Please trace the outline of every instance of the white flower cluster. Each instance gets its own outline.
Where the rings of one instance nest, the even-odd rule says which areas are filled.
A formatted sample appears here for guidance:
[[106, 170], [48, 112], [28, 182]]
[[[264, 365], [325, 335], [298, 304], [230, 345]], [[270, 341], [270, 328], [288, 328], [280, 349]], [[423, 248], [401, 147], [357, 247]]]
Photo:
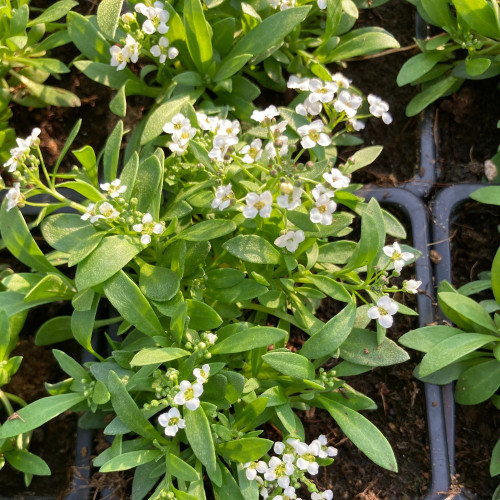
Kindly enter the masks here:
[[[210, 365], [205, 364], [200, 368], [194, 368], [193, 373], [197, 381], [193, 384], [186, 380], [181, 381], [179, 385], [179, 391], [174, 397], [173, 402], [180, 406], [184, 406], [189, 410], [194, 411], [199, 407], [200, 403], [199, 397], [203, 394], [203, 384], [207, 382], [210, 374]], [[158, 421], [161, 426], [165, 428], [164, 431], [166, 435], [172, 437], [176, 435], [179, 429], [185, 428], [185, 420], [181, 418], [178, 408], [174, 407], [167, 412], [159, 416]]]
[[172, 141], [168, 145], [169, 148], [175, 155], [180, 156], [186, 152], [189, 144], [189, 140], [195, 136], [197, 129], [191, 126], [190, 120], [181, 113], [178, 114], [174, 115], [171, 121], [166, 123], [163, 127], [163, 131], [166, 133], [171, 134]]
[[[296, 106], [296, 112], [304, 116], [314, 116], [319, 115], [325, 103], [332, 103], [334, 110], [338, 113], [344, 113], [350, 124], [354, 130], [358, 131], [364, 128], [364, 123], [355, 118], [363, 101], [361, 96], [349, 90], [350, 85], [350, 81], [341, 74], [337, 73], [332, 76], [332, 81], [325, 82], [318, 78], [300, 78], [295, 75], [291, 75], [287, 83], [288, 88], [295, 89], [300, 91], [309, 92], [304, 102]], [[375, 117], [381, 118], [386, 125], [392, 123], [392, 117], [389, 112], [389, 105], [379, 97], [369, 93], [367, 99], [369, 106], [369, 112]], [[321, 125], [317, 123], [317, 128]], [[315, 132], [320, 133], [317, 129]]]
[[[309, 445], [297, 439], [288, 438], [286, 443], [278, 442], [274, 444], [274, 452], [282, 458], [273, 455], [267, 463], [262, 460], [255, 462], [249, 462], [244, 465], [247, 479], [257, 481], [261, 487], [260, 494], [262, 498], [268, 498], [271, 494], [274, 500], [287, 500], [292, 499], [301, 500], [297, 496], [294, 485], [305, 477], [306, 472], [312, 475], [317, 475], [319, 470], [318, 458], [323, 459], [337, 456], [337, 449], [327, 445], [326, 436], [320, 435], [316, 440], [312, 441]], [[311, 499], [332, 499], [332, 491], [328, 490], [321, 493], [312, 493]]]
[[[135, 13], [128, 12], [122, 15], [122, 21], [127, 31], [133, 31], [133, 36], [131, 33], [127, 33], [124, 47], [116, 45], [110, 48], [111, 60], [110, 64], [119, 71], [124, 69], [129, 62], [136, 63], [138, 60], [142, 46], [138, 40], [146, 40], [145, 45], [147, 46], [152, 43], [149, 51], [152, 56], [158, 58], [160, 64], [164, 64], [167, 59], [172, 59], [176, 58], [179, 52], [177, 48], [171, 47], [168, 39], [165, 35], [169, 29], [168, 23], [170, 15], [163, 2], [155, 1], [154, 3], [148, 2], [145, 3], [141, 2], [135, 5]], [[144, 16], [139, 32], [136, 31], [140, 28], [138, 24], [136, 30], [130, 29], [131, 25], [137, 21], [136, 17], [138, 13]], [[152, 36], [156, 37], [151, 40]]]
[[24, 139], [16, 138], [16, 147], [10, 149], [10, 158], [2, 166], [10, 172], [14, 172], [25, 162], [30, 152], [31, 148], [39, 144], [39, 136], [42, 131], [38, 128], [34, 128], [29, 136]]
[[116, 67], [117, 71], [123, 70], [129, 62], [136, 63], [138, 60], [140, 53], [141, 45], [129, 34], [127, 34], [124, 46], [115, 45], [110, 48], [111, 59], [110, 63], [112, 67]]

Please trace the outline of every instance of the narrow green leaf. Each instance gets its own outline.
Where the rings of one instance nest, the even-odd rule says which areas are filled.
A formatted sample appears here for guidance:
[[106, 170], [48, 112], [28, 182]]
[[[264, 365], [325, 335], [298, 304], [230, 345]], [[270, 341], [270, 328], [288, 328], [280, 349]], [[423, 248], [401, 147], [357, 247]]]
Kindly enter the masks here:
[[170, 474], [184, 481], [195, 481], [199, 480], [199, 476], [196, 470], [187, 463], [180, 458], [175, 455], [171, 453], [166, 453], [166, 466], [169, 473]]
[[266, 347], [282, 340], [287, 336], [287, 332], [278, 328], [270, 327], [254, 327], [235, 332], [230, 336], [216, 343], [209, 351], [213, 354], [223, 354], [243, 352], [260, 347]]
[[14, 437], [20, 434], [28, 432], [42, 425], [53, 418], [71, 408], [85, 399], [82, 393], [70, 393], [43, 398], [36, 401], [21, 409], [17, 412], [20, 418], [7, 420], [0, 429], [0, 439], [4, 439]]
[[305, 357], [299, 354], [288, 352], [270, 352], [263, 355], [262, 359], [273, 368], [278, 371], [293, 378], [315, 380], [315, 369], [313, 364]]
[[203, 12], [203, 8], [200, 0], [185, 0], [183, 13], [184, 17], [184, 24], [188, 49], [194, 63], [201, 74], [206, 74], [212, 61], [213, 53], [211, 37], [208, 25]]
[[210, 472], [215, 473], [216, 467], [216, 457], [214, 444], [208, 420], [201, 405], [196, 410], [192, 411], [186, 409], [183, 414], [185, 421], [185, 432], [189, 443], [195, 455], [206, 468]]
[[70, 12], [67, 17], [68, 27], [68, 31], [71, 39], [80, 52], [90, 59], [99, 62], [109, 65], [110, 55], [110, 45], [104, 37], [89, 19], [75, 12]]
[[500, 362], [496, 359], [485, 359], [484, 361], [464, 371], [458, 378], [455, 388], [455, 399], [459, 404], [470, 405], [478, 404], [487, 400], [494, 394], [500, 386]]
[[95, 228], [87, 221], [83, 221], [78, 214], [54, 214], [44, 220], [41, 225], [41, 231], [44, 238], [48, 244], [58, 250], [69, 254], [80, 241], [86, 239], [96, 233]]
[[346, 435], [368, 458], [378, 465], [393, 472], [397, 472], [397, 465], [395, 456], [389, 443], [379, 430], [369, 421], [364, 417], [355, 411], [338, 403], [321, 396], [317, 396], [318, 400], [335, 420]]
[[117, 176], [117, 171], [119, 159], [120, 149], [123, 133], [123, 121], [119, 120], [106, 142], [104, 150], [103, 161], [104, 177], [107, 182], [113, 181]]
[[27, 23], [28, 27], [34, 26], [38, 24], [49, 23], [56, 21], [60, 19], [68, 13], [74, 6], [78, 5], [78, 2], [73, 0], [61, 0], [54, 3], [47, 8], [43, 10], [42, 14]]
[[205, 241], [215, 239], [235, 231], [237, 227], [234, 221], [222, 219], [210, 219], [195, 224], [182, 231], [178, 236], [178, 238], [190, 241]]
[[244, 438], [221, 443], [217, 447], [217, 453], [224, 457], [225, 459], [244, 463], [258, 460], [270, 450], [273, 445], [273, 441], [267, 439], [257, 438]]
[[406, 109], [406, 115], [409, 117], [413, 116], [419, 113], [430, 104], [438, 99], [452, 89], [461, 80], [455, 77], [450, 75], [428, 86], [426, 86], [424, 90], [418, 94], [411, 100]]
[[317, 332], [307, 340], [300, 351], [300, 354], [310, 359], [317, 359], [330, 354], [337, 350], [348, 337], [354, 325], [354, 321], [356, 316], [356, 305], [350, 302], [343, 310], [331, 319]]
[[103, 284], [104, 293], [108, 299], [124, 319], [134, 326], [140, 331], [150, 336], [157, 335], [164, 336], [165, 332], [151, 306], [138, 287], [123, 271], [120, 271]]
[[143, 246], [137, 237], [130, 235], [111, 235], [104, 238], [99, 244], [95, 250], [78, 265], [75, 280], [76, 286], [80, 290], [94, 286], [108, 279], [119, 271], [134, 257], [142, 250]]
[[111, 394], [111, 402], [116, 413], [119, 418], [129, 429], [146, 438], [152, 440], [158, 440], [162, 442], [163, 438], [149, 421], [138, 407], [128, 392], [122, 381], [114, 371], [110, 371], [108, 378], [108, 388]]
[[500, 34], [497, 12], [486, 0], [451, 0], [457, 11], [458, 16], [464, 20], [473, 30], [478, 32], [481, 35], [499, 40]]
[[140, 351], [134, 356], [130, 362], [130, 366], [146, 366], [164, 363], [190, 355], [189, 352], [179, 348], [170, 347], [168, 348], [147, 348]]
[[122, 8], [123, 0], [102, 0], [99, 5], [97, 11], [97, 19], [98, 25], [103, 34], [110, 39], [113, 40], [117, 29]]
[[46, 476], [51, 475], [50, 469], [46, 462], [41, 458], [23, 449], [15, 449], [10, 451], [4, 452], [4, 457], [11, 466], [18, 470], [27, 474]]
[[99, 470], [99, 472], [107, 472], [127, 470], [133, 468], [143, 465], [159, 458], [163, 453], [159, 450], [139, 450], [125, 453], [113, 458], [104, 464]]
[[139, 286], [142, 292], [149, 299], [157, 301], [166, 301], [174, 297], [179, 289], [180, 283], [179, 279], [176, 273], [169, 269], [163, 267], [153, 266], [145, 263], [142, 264], [140, 269]]
[[266, 240], [258, 235], [239, 235], [223, 244], [223, 248], [236, 257], [246, 262], [249, 262], [257, 264], [279, 264], [281, 261], [281, 256], [277, 249]]

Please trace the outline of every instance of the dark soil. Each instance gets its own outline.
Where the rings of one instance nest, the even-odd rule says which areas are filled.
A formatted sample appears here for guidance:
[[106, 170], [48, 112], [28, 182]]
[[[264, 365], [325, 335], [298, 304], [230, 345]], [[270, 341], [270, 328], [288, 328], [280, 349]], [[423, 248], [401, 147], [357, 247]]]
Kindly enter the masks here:
[[[355, 182], [370, 183], [386, 186], [395, 186], [412, 178], [418, 170], [419, 124], [419, 117], [406, 118], [405, 109], [408, 103], [416, 93], [416, 89], [410, 86], [398, 87], [396, 83], [396, 77], [401, 67], [407, 59], [419, 52], [414, 46], [415, 20], [415, 9], [409, 2], [402, 0], [392, 0], [383, 6], [373, 9], [360, 11], [360, 17], [354, 28], [380, 26], [392, 34], [398, 41], [402, 49], [410, 49], [391, 52], [380, 57], [366, 57], [356, 61], [348, 61], [346, 69], [331, 67], [332, 71], [341, 71], [352, 80], [353, 85], [357, 87], [366, 95], [370, 93], [377, 95], [388, 102], [393, 119], [392, 125], [385, 125], [381, 119], [373, 118], [366, 120], [366, 128], [360, 133], [366, 145], [382, 145], [384, 148], [382, 153], [372, 165], [366, 167], [355, 174]], [[347, 151], [346, 158], [355, 151]]]
[[[500, 424], [500, 411], [489, 402], [472, 406], [456, 405], [456, 467], [459, 483], [464, 485], [466, 489], [477, 494], [481, 498], [490, 498], [498, 485], [498, 478], [491, 478], [489, 474], [489, 462], [493, 448], [499, 436], [498, 431]], [[452, 227], [451, 237], [452, 247], [452, 256], [453, 284], [458, 287], [480, 278], [479, 273], [490, 270], [492, 261], [500, 244], [500, 235], [496, 228], [500, 223], [500, 208], [487, 205], [482, 205], [472, 202], [463, 206]], [[491, 293], [484, 292], [471, 297], [477, 300], [493, 298]]]
[[500, 77], [479, 81], [467, 81], [458, 92], [441, 101], [436, 111], [435, 120], [439, 136], [438, 149], [440, 171], [438, 181], [441, 186], [459, 182], [481, 182], [484, 178], [484, 162], [489, 159], [495, 154], [500, 143], [500, 134], [497, 128], [497, 123], [500, 119], [500, 93], [498, 87], [500, 83]]
[[[0, 495], [18, 498], [22, 496], [45, 495], [59, 496], [67, 488], [72, 476], [72, 466], [74, 462], [76, 435], [77, 415], [66, 412], [33, 431], [29, 451], [43, 458], [49, 466], [52, 472], [51, 476], [34, 476], [29, 488], [25, 487], [23, 474], [6, 465], [0, 475]], [[5, 389], [7, 391], [17, 395], [29, 403], [48, 395], [41, 381], [49, 381], [54, 382], [68, 377], [60, 371], [50, 350], [34, 345], [32, 337], [20, 341], [12, 354], [23, 356], [23, 360], [19, 369]], [[3, 412], [0, 420], [6, 419]]]

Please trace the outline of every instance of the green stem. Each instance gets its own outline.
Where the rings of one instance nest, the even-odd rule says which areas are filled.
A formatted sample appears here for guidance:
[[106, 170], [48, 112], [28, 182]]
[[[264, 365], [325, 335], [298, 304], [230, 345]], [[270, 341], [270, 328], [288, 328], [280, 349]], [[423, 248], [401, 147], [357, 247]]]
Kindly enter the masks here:
[[287, 314], [280, 311], [262, 306], [258, 304], [251, 303], [245, 306], [245, 309], [249, 309], [257, 311], [266, 313], [288, 322], [298, 328], [302, 329], [303, 327], [299, 325], [299, 324], [292, 315]]
[[5, 408], [9, 416], [13, 414], [15, 412], [5, 392], [1, 390], [0, 391], [0, 400]]
[[5, 392], [4, 393], [6, 397], [7, 395], [7, 398], [22, 407], [28, 406], [27, 405], [27, 403], [23, 399], [18, 396], [17, 395]]

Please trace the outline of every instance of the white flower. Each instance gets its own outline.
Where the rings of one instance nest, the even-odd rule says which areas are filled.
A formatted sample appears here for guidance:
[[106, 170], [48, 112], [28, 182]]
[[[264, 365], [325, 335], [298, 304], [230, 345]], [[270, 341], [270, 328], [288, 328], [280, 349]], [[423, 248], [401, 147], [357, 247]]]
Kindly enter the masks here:
[[191, 124], [188, 118], [186, 118], [182, 113], [178, 113], [174, 115], [171, 121], [166, 123], [163, 127], [163, 131], [169, 134], [173, 134], [180, 131], [184, 128], [190, 128]]
[[172, 141], [181, 146], [188, 144], [189, 140], [195, 136], [197, 130], [189, 125], [183, 127], [179, 130], [174, 131], [172, 134]]
[[113, 205], [108, 202], [103, 202], [99, 207], [99, 211], [101, 215], [94, 215], [90, 220], [91, 223], [94, 223], [97, 219], [102, 218], [114, 219], [118, 217], [120, 214], [114, 207]]
[[142, 3], [140, 3], [135, 6], [135, 10], [148, 18], [142, 25], [142, 30], [147, 34], [153, 34], [157, 32], [161, 34], [165, 34], [169, 28], [166, 24], [169, 19], [169, 12], [163, 9], [164, 5], [163, 3], [156, 1], [153, 7], [149, 7]]
[[311, 451], [310, 447], [306, 445], [308, 450], [298, 458], [296, 462], [297, 467], [301, 470], [307, 470], [309, 474], [314, 475], [318, 474], [319, 468], [319, 464], [315, 460], [316, 457], [314, 455]]
[[31, 133], [24, 141], [24, 142], [28, 149], [39, 144], [39, 140], [38, 137], [41, 133], [41, 129], [39, 128], [34, 128]]
[[238, 152], [243, 155], [242, 161], [247, 164], [251, 164], [260, 159], [262, 155], [262, 140], [257, 138], [252, 141], [250, 145], [246, 145]]
[[215, 194], [215, 197], [212, 201], [211, 205], [213, 209], [219, 209], [219, 211], [223, 211], [225, 209], [230, 206], [231, 203], [234, 198], [234, 195], [232, 191], [232, 185], [230, 182], [229, 184], [217, 187]]
[[404, 280], [403, 283], [403, 291], [410, 293], [417, 294], [418, 290], [422, 283], [421, 281], [418, 281], [411, 279], [409, 280]]
[[125, 45], [123, 49], [123, 57], [128, 61], [129, 59], [132, 63], [136, 63], [140, 54], [140, 45], [131, 35], [127, 35]]
[[274, 136], [278, 135], [281, 136], [286, 129], [288, 123], [286, 120], [282, 120], [281, 122], [274, 124], [270, 126], [270, 130]]
[[268, 2], [271, 6], [273, 8], [277, 10], [278, 6], [281, 11], [286, 10], [295, 6], [295, 1], [297, 0], [268, 0]]
[[334, 107], [337, 112], [345, 112], [348, 118], [352, 118], [357, 114], [357, 109], [361, 106], [362, 102], [362, 97], [356, 94], [352, 94], [346, 90], [342, 90], [334, 104]]
[[254, 218], [258, 215], [264, 218], [268, 218], [271, 216], [272, 206], [272, 196], [271, 191], [267, 190], [260, 195], [254, 192], [251, 192], [246, 195], [246, 205], [243, 210], [243, 214], [245, 218]]
[[216, 132], [217, 136], [227, 136], [236, 138], [240, 131], [240, 123], [236, 120], [230, 120], [226, 119], [224, 120], [219, 120], [217, 126]]
[[312, 441], [309, 447], [312, 454], [320, 458], [325, 458], [337, 456], [338, 450], [331, 446], [327, 447], [327, 439], [325, 435], [320, 435], [316, 440]]
[[315, 116], [319, 114], [322, 110], [323, 106], [320, 101], [313, 102], [310, 100], [310, 96], [308, 96], [303, 103], [298, 104], [295, 109], [297, 113], [303, 116]]
[[332, 76], [332, 81], [336, 83], [337, 83], [338, 87], [341, 88], [346, 89], [350, 87], [351, 80], [347, 78], [342, 74], [338, 72], [333, 75]]
[[[157, 45], [152, 46], [150, 50], [151, 54], [155, 57], [159, 57], [159, 63], [162, 64], [166, 61], [167, 57], [170, 59], [174, 59], [178, 55], [178, 51], [174, 47], [169, 48], [169, 41], [165, 36], [161, 36]], [[173, 48], [174, 52], [171, 52]]]
[[292, 210], [296, 208], [301, 204], [302, 188], [295, 186], [288, 182], [282, 182], [280, 185], [280, 191], [282, 194], [277, 197], [277, 202], [280, 207]]
[[175, 436], [179, 429], [185, 428], [185, 420], [181, 418], [180, 411], [176, 408], [171, 408], [168, 412], [163, 414], [159, 416], [158, 421], [161, 426], [165, 428], [164, 431], [166, 436]]
[[367, 99], [370, 105], [369, 110], [372, 115], [376, 117], [381, 117], [383, 122], [386, 124], [390, 124], [392, 121], [392, 117], [389, 112], [389, 107], [388, 103], [384, 101], [379, 97], [369, 93]]
[[217, 335], [212, 333], [208, 333], [207, 335], [207, 339], [209, 343], [209, 344], [214, 345], [217, 340], [218, 336]]
[[311, 495], [311, 500], [332, 500], [333, 498], [333, 492], [330, 490], [326, 490], [320, 493], [313, 492]]
[[296, 231], [289, 231], [282, 235], [277, 238], [274, 242], [275, 245], [281, 248], [285, 248], [291, 252], [295, 252], [298, 248], [299, 244], [305, 240], [305, 236], [303, 230], [298, 230]]
[[121, 184], [121, 180], [119, 179], [115, 179], [110, 183], [106, 183], [100, 184], [100, 186], [103, 191], [107, 191], [107, 192], [111, 198], [116, 198], [121, 194], [126, 191], [127, 187], [128, 186], [122, 185]]
[[203, 386], [198, 383], [191, 384], [188, 380], [183, 380], [179, 385], [180, 392], [177, 393], [174, 398], [174, 402], [178, 405], [184, 405], [190, 410], [194, 411], [199, 407], [200, 403], [199, 397], [203, 394]]
[[331, 144], [331, 139], [324, 131], [325, 127], [322, 121], [318, 119], [312, 122], [308, 125], [304, 125], [298, 128], [297, 131], [302, 138], [301, 140], [301, 144], [303, 148], [307, 149], [315, 147], [318, 144], [322, 146], [327, 146]]
[[409, 252], [402, 252], [401, 248], [396, 241], [392, 246], [387, 246], [383, 247], [384, 254], [391, 258], [391, 261], [393, 261], [395, 270], [400, 273], [406, 261], [413, 259], [415, 257], [413, 253]]
[[281, 455], [284, 451], [286, 447], [286, 445], [282, 442], [275, 442], [273, 447], [273, 451], [278, 455]]
[[261, 461], [252, 462], [248, 462], [244, 465], [246, 476], [248, 480], [252, 480], [256, 479], [257, 475], [258, 472], [262, 474], [267, 470], [267, 465], [264, 461], [260, 460]]
[[383, 296], [377, 301], [377, 305], [370, 308], [367, 313], [370, 319], [377, 319], [380, 325], [385, 328], [389, 328], [393, 325], [393, 320], [392, 316], [397, 313], [398, 309], [398, 304], [390, 299], [388, 296]]
[[291, 75], [287, 83], [287, 87], [291, 89], [298, 89], [304, 91], [308, 91], [309, 89], [309, 81], [310, 79], [306, 77], [304, 78], [300, 78], [295, 75]]
[[327, 103], [333, 100], [334, 96], [338, 89], [338, 84], [332, 81], [330, 82], [324, 82], [317, 78], [312, 78], [309, 83], [309, 89], [311, 92], [309, 99], [311, 103], [321, 102], [322, 103]]
[[227, 158], [226, 156], [230, 147], [231, 147], [238, 143], [238, 137], [231, 135], [216, 135], [213, 141], [213, 149], [207, 154], [210, 158], [216, 161], [228, 161], [232, 158]]
[[335, 192], [327, 188], [323, 185], [322, 184], [318, 184], [314, 189], [313, 187], [312, 193], [315, 200], [319, 200], [320, 196], [325, 195], [331, 198], [335, 196]]
[[24, 206], [24, 202], [25, 198], [23, 194], [20, 191], [20, 183], [14, 183], [13, 187], [8, 191], [6, 196], [7, 200], [7, 211], [9, 211], [16, 206]]
[[262, 123], [266, 121], [267, 120], [271, 120], [276, 117], [280, 115], [279, 111], [277, 110], [276, 106], [272, 105], [269, 105], [265, 110], [261, 111], [255, 110], [252, 112], [251, 119], [252, 119], [260, 123]]
[[126, 67], [127, 61], [123, 54], [123, 49], [117, 45], [113, 45], [109, 50], [110, 50], [111, 59], [110, 64], [112, 67], [116, 67], [117, 71], [123, 70]]
[[[279, 148], [279, 153], [282, 157], [288, 154], [288, 136], [281, 135], [276, 139], [275, 143]], [[274, 159], [277, 155], [277, 151], [275, 146], [273, 142], [266, 143], [265, 150], [267, 155], [269, 159]]]
[[196, 379], [199, 384], [203, 384], [207, 382], [209, 377], [210, 369], [210, 365], [206, 364], [204, 364], [201, 369], [196, 367], [193, 371], [193, 375], [197, 378]]
[[319, 223], [323, 225], [328, 225], [332, 224], [333, 220], [332, 213], [336, 210], [337, 206], [335, 202], [331, 200], [329, 194], [323, 194], [316, 199], [316, 205], [310, 212], [310, 220], [314, 223]]
[[272, 457], [269, 462], [267, 470], [264, 473], [264, 479], [268, 481], [273, 481], [277, 480], [278, 485], [283, 488], [289, 487], [290, 483], [290, 477], [294, 472], [295, 468], [292, 462], [294, 457], [288, 456], [283, 461], [276, 457]]
[[352, 127], [354, 131], [360, 131], [364, 129], [365, 127], [365, 123], [361, 121], [354, 118], [352, 118], [348, 120], [348, 122]]
[[133, 230], [137, 232], [142, 233], [141, 239], [141, 243], [148, 245], [151, 241], [151, 234], [155, 234], [157, 235], [161, 234], [164, 230], [163, 224], [153, 222], [153, 218], [151, 214], [147, 213], [142, 217], [142, 223], [135, 224], [132, 226]]
[[122, 22], [125, 24], [129, 24], [135, 21], [136, 17], [136, 16], [134, 13], [126, 12], [121, 17]]
[[331, 171], [323, 174], [323, 178], [335, 189], [340, 189], [348, 187], [350, 183], [350, 178], [342, 174], [340, 170], [336, 168], [332, 168]]
[[19, 167], [24, 164], [25, 159], [29, 153], [31, 147], [37, 146], [39, 143], [38, 137], [42, 131], [38, 128], [34, 128], [29, 136], [24, 139], [16, 138], [17, 146], [9, 150], [11, 157], [3, 164], [4, 168], [7, 168], [9, 172], [14, 172]]
[[89, 203], [84, 214], [82, 214], [80, 218], [85, 221], [86, 220], [90, 219], [91, 217], [95, 216], [95, 203]]
[[317, 5], [319, 9], [323, 10], [327, 8], [327, 0], [317, 0]]
[[294, 487], [293, 486], [289, 486], [285, 488], [284, 487], [283, 495], [277, 495], [272, 499], [275, 500], [299, 500], [296, 495], [296, 491]]
[[201, 112], [196, 112], [196, 113], [198, 124], [201, 130], [207, 131], [211, 130], [212, 123], [211, 122], [206, 114]]
[[308, 452], [309, 448], [307, 444], [303, 442], [302, 443], [299, 439], [289, 438], [287, 440], [287, 444], [291, 446], [295, 451], [298, 455], [303, 455], [303, 454]]

